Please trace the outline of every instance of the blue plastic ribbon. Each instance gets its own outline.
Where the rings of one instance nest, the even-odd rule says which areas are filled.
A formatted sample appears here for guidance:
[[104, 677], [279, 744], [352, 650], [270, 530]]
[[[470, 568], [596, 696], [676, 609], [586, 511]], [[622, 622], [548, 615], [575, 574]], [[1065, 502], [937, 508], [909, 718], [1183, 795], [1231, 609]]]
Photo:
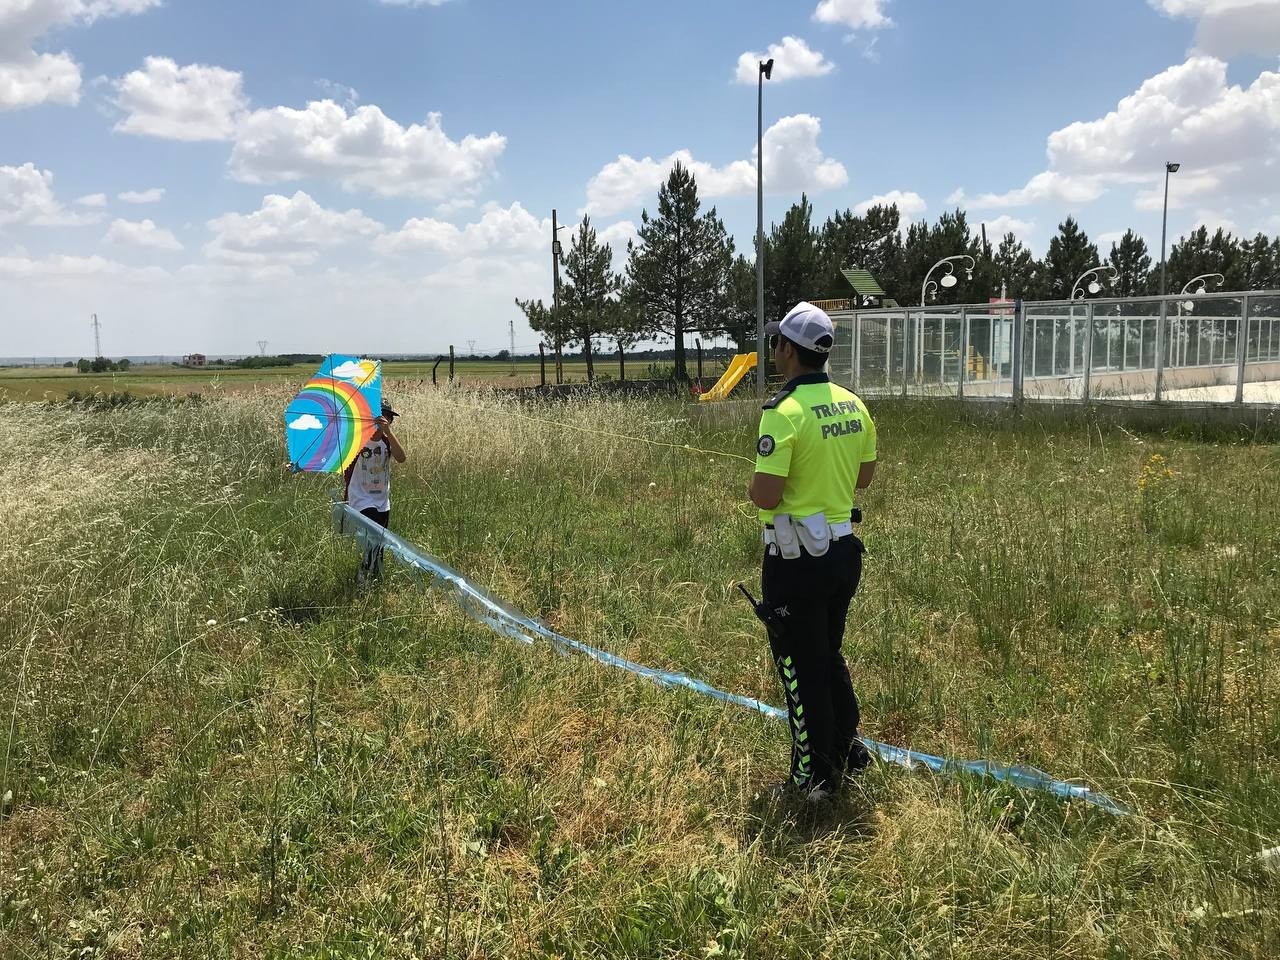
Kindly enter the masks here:
[[[742, 695], [725, 692], [686, 675], [645, 666], [559, 634], [541, 622], [512, 609], [467, 580], [461, 574], [362, 515], [342, 501], [333, 503], [333, 520], [338, 533], [352, 536], [366, 549], [385, 548], [401, 562], [450, 587], [463, 611], [498, 633], [531, 646], [545, 640], [561, 653], [576, 653], [667, 687], [682, 688], [784, 721], [788, 718], [785, 710]], [[984, 760], [961, 761], [895, 746], [863, 737], [862, 742], [883, 761], [911, 769], [924, 767], [940, 775], [963, 773], [987, 777], [1027, 790], [1046, 792], [1064, 799], [1078, 799], [1114, 815], [1130, 815], [1133, 809], [1083, 784], [1059, 780], [1036, 768], [1024, 765], [1006, 765]]]

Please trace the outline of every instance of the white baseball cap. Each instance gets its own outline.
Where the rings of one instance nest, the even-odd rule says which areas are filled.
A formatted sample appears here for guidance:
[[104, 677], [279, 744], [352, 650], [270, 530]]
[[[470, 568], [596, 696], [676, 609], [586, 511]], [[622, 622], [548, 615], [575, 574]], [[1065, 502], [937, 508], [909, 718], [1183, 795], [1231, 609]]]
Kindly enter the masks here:
[[802, 301], [790, 310], [781, 322], [772, 322], [765, 325], [765, 334], [771, 336], [780, 335], [800, 346], [819, 353], [829, 353], [834, 345], [835, 333], [833, 324], [827, 313], [810, 303]]

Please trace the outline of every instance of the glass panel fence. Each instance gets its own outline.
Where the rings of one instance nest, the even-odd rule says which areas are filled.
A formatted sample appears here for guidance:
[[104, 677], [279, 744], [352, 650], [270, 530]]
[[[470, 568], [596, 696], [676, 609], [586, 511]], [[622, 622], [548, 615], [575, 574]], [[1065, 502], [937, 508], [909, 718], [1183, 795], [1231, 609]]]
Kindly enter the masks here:
[[1012, 305], [994, 305], [987, 308], [969, 308], [966, 313], [967, 336], [964, 348], [964, 392], [966, 396], [1012, 397], [1013, 375], [1014, 309]]
[[1159, 302], [1095, 301], [1092, 305], [1094, 315], [1091, 347], [1089, 394], [1091, 398], [1113, 399], [1154, 398], [1155, 382], [1155, 360], [1160, 308]]
[[1168, 402], [1231, 402], [1235, 400], [1238, 364], [1238, 343], [1243, 304], [1242, 298], [1234, 296], [1187, 295], [1167, 304], [1166, 334], [1161, 345], [1163, 354], [1162, 399]]

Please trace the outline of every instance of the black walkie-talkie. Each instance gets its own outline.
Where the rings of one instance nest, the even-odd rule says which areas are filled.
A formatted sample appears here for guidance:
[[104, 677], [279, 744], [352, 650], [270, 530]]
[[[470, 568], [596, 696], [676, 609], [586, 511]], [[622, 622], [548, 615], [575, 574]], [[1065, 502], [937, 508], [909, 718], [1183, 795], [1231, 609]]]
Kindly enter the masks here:
[[739, 584], [737, 588], [749, 602], [756, 616], [765, 626], [768, 633], [776, 638], [781, 634], [780, 625], [773, 613], [764, 603], [756, 600], [743, 584]]

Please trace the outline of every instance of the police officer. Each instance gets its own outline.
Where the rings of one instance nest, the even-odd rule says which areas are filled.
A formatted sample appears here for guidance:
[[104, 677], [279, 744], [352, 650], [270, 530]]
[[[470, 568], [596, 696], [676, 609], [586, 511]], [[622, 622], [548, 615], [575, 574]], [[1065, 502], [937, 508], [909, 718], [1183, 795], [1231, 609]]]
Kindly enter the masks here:
[[803, 301], [778, 322], [767, 324], [776, 367], [787, 379], [786, 386], [765, 405], [759, 426], [756, 466], [749, 492], [763, 523], [762, 615], [767, 618], [771, 651], [784, 686], [792, 738], [791, 776], [785, 786], [820, 800], [840, 785], [844, 776], [865, 767], [871, 757], [858, 738], [859, 706], [841, 649], [848, 609], [861, 577], [863, 545], [852, 530], [854, 492], [871, 484], [876, 466], [876, 430], [864, 403], [855, 394], [831, 382], [824, 369], [836, 335], [827, 313]]

